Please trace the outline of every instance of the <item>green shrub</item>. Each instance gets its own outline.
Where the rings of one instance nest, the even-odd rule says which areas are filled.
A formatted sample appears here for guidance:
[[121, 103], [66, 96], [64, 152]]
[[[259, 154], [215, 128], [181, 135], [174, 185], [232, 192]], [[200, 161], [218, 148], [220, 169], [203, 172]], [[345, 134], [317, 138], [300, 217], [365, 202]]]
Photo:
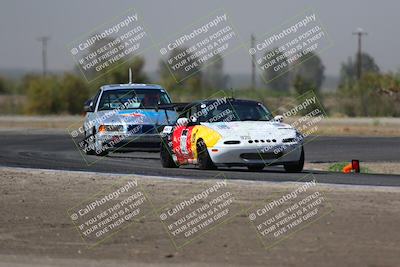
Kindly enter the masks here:
[[363, 76], [361, 80], [353, 83], [346, 83], [339, 88], [338, 97], [339, 106], [342, 112], [349, 116], [360, 116], [375, 117], [382, 116], [400, 116], [400, 109], [399, 100], [389, 95], [382, 93], [387, 90], [399, 90], [400, 86], [400, 81], [390, 74], [385, 74], [385, 75], [374, 73], [368, 73]]
[[35, 77], [31, 77], [27, 83], [27, 90], [26, 88], [27, 96], [27, 101], [26, 112], [29, 114], [40, 114], [59, 113], [62, 108], [60, 98], [60, 85], [58, 80], [56, 76], [42, 77], [37, 76]]

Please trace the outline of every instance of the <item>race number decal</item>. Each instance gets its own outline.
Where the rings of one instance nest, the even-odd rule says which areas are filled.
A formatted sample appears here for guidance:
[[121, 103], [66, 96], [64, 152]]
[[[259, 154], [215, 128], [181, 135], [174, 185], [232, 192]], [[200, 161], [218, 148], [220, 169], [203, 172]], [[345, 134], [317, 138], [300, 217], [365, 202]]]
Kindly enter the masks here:
[[181, 164], [185, 164], [189, 161], [193, 159], [193, 153], [191, 145], [191, 138], [193, 131], [193, 126], [189, 127], [183, 126], [178, 126], [173, 132], [173, 151], [177, 158], [177, 161]]
[[189, 153], [188, 149], [187, 148], [187, 141], [188, 129], [184, 129], [182, 132], [180, 140], [180, 146], [182, 154], [188, 155]]

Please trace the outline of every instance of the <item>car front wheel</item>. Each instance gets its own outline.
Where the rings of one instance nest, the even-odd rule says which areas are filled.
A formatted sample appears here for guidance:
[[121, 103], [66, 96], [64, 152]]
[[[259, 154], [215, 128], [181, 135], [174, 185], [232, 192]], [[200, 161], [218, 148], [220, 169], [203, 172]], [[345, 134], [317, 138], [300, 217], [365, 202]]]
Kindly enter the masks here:
[[106, 146], [101, 145], [99, 141], [96, 140], [96, 132], [97, 131], [93, 130], [93, 134], [87, 139], [88, 150], [87, 150], [86, 154], [91, 155], [101, 156], [105, 156], [108, 155], [108, 151], [106, 150]]
[[161, 146], [160, 155], [161, 163], [164, 168], [176, 168], [178, 167], [174, 161], [169, 150], [164, 142], [161, 142]]
[[81, 148], [87, 156], [88, 155], [95, 155], [95, 152], [94, 145], [92, 141], [93, 138], [94, 140], [94, 135], [90, 134], [85, 131], [84, 134], [84, 139], [82, 140], [82, 144]]
[[299, 161], [292, 163], [284, 164], [284, 169], [288, 172], [301, 172], [303, 170], [304, 164], [304, 149], [305, 148], [301, 147], [301, 155]]
[[197, 143], [197, 147], [198, 163], [199, 168], [205, 170], [211, 170], [216, 169], [216, 167], [212, 161], [210, 157], [205, 143], [201, 140], [200, 139]]
[[266, 164], [257, 164], [255, 165], [249, 165], [247, 166], [248, 170], [253, 171], [260, 171], [264, 169], [265, 165]]

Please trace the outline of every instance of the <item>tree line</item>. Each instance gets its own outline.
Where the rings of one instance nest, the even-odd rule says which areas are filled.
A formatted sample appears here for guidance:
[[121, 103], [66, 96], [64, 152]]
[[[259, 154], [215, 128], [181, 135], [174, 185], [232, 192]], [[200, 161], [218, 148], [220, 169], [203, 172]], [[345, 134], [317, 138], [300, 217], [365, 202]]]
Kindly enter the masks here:
[[[160, 60], [158, 69], [159, 81], [150, 81], [148, 76], [144, 71], [145, 61], [143, 57], [136, 56], [124, 63], [115, 66], [111, 71], [105, 72], [95, 81], [88, 83], [77, 70], [58, 75], [49, 75], [45, 77], [33, 74], [26, 75], [17, 83], [0, 76], [0, 94], [16, 94], [25, 95], [26, 100], [23, 106], [18, 108], [20, 113], [29, 114], [83, 114], [83, 103], [95, 93], [102, 84], [123, 83], [128, 82], [128, 68], [132, 69], [134, 83], [158, 83], [165, 87], [172, 96], [175, 101], [188, 101], [201, 98], [207, 98], [214, 92], [221, 90], [229, 90], [229, 76], [224, 73], [224, 59], [219, 55], [215, 55], [212, 63], [205, 66], [199, 65], [191, 70], [191, 75], [187, 78], [188, 73], [181, 71], [174, 72], [174, 78], [164, 61]], [[340, 83], [334, 97], [336, 101], [332, 112], [339, 113], [350, 116], [400, 116], [400, 75], [393, 73], [382, 73], [372, 56], [365, 53], [362, 56], [362, 77], [358, 80], [356, 76], [357, 61], [350, 57], [342, 63], [340, 71]], [[294, 97], [312, 89], [323, 102], [325, 96], [321, 92], [321, 87], [325, 78], [325, 68], [321, 59], [317, 54], [311, 52], [300, 62], [296, 62], [291, 65], [284, 59], [288, 63], [278, 71], [268, 69], [261, 74], [263, 79], [268, 82], [253, 90], [249, 88], [241, 88], [237, 90], [238, 97], [262, 99], [283, 96]], [[185, 48], [172, 50], [170, 57], [181, 53]], [[275, 53], [274, 57], [282, 57], [280, 53]]]

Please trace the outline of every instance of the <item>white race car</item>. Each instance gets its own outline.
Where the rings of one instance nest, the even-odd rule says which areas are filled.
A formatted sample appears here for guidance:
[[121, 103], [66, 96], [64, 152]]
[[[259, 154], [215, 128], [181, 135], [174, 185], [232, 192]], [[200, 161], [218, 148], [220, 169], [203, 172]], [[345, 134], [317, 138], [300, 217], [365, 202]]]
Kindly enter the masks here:
[[181, 165], [192, 164], [198, 165], [202, 169], [214, 169], [219, 166], [244, 166], [253, 171], [261, 170], [267, 165], [283, 165], [287, 172], [301, 172], [304, 165], [304, 159], [303, 136], [295, 128], [282, 122], [282, 116], [273, 117], [267, 108], [260, 102], [247, 100], [241, 100], [230, 98], [221, 98], [219, 99], [196, 102], [186, 105], [175, 125], [166, 126], [162, 132], [163, 143], [161, 147], [161, 160], [163, 167], [170, 168], [177, 167]]

